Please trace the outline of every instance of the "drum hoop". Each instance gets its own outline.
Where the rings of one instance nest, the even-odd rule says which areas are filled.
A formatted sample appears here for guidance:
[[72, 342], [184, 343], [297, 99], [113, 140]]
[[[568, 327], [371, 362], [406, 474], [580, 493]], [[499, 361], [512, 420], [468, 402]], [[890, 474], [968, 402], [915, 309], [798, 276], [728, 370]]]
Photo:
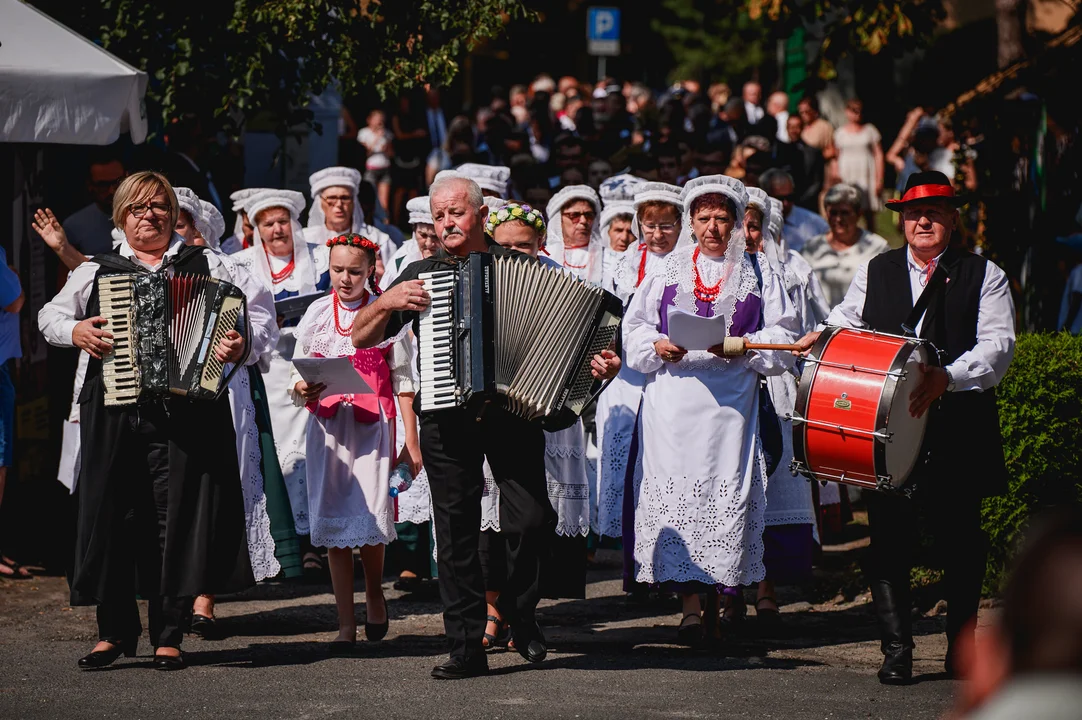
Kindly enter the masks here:
[[[794, 422], [792, 426], [792, 436], [794, 463], [790, 469], [798, 467], [797, 460], [799, 460], [799, 472], [811, 480], [817, 480], [816, 474], [807, 466], [806, 439], [807, 423]], [[802, 373], [794, 406], [794, 415], [806, 417], [812, 388], [818, 371], [819, 363], [815, 362], [809, 362]], [[817, 358], [821, 357], [828, 343], [840, 330], [841, 326], [826, 326], [809, 352], [809, 357]]]
[[828, 330], [845, 330], [857, 333], [897, 339], [917, 344], [930, 344], [930, 340], [915, 336], [910, 336], [884, 332], [871, 329], [840, 326], [826, 325], [824, 328], [824, 333]]
[[[905, 365], [916, 348], [926, 344], [933, 348], [933, 352], [928, 353], [929, 365], [939, 365], [938, 354], [928, 340], [921, 338], [908, 338], [894, 335], [907, 341], [899, 348], [886, 376], [877, 409], [875, 427], [889, 431], [888, 418], [900, 381], [905, 375]], [[888, 440], [874, 443], [873, 448], [874, 465], [877, 476], [886, 478], [896, 490], [908, 483], [908, 476], [895, 485], [894, 480], [887, 472], [886, 461], [886, 449]], [[918, 448], [923, 447], [927, 423], [924, 424]]]

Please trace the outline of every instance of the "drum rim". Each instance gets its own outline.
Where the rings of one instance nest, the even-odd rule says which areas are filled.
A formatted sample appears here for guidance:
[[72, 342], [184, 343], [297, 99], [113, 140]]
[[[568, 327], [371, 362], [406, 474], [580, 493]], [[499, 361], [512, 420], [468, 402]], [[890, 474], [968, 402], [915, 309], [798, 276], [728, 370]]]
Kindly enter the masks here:
[[[801, 375], [794, 407], [796, 414], [800, 417], [807, 417], [811, 389], [814, 384], [819, 367], [819, 363], [808, 363]], [[799, 462], [801, 467], [801, 474], [813, 482], [818, 480], [817, 474], [811, 469], [807, 461], [807, 445], [806, 441], [807, 423], [794, 423], [792, 435], [794, 460]], [[808, 353], [808, 357], [821, 358], [827, 345], [842, 328], [838, 326], [826, 326]]]
[[[899, 387], [899, 377], [893, 374], [887, 376], [881, 392], [876, 415], [875, 430], [883, 429], [889, 431], [888, 423], [890, 411]], [[876, 476], [880, 478], [890, 478], [889, 488], [899, 492], [908, 482], [908, 476], [904, 481], [896, 483], [887, 471], [886, 455], [887, 441], [880, 440], [873, 445], [873, 456]], [[905, 341], [899, 348], [890, 367], [890, 373], [902, 373], [911, 355], [920, 347], [927, 344], [927, 340], [917, 337], [903, 337]], [[938, 358], [935, 353], [928, 353], [929, 365], [938, 365]], [[927, 427], [926, 422], [921, 433], [921, 441], [918, 447], [918, 462], [920, 450], [923, 445]]]

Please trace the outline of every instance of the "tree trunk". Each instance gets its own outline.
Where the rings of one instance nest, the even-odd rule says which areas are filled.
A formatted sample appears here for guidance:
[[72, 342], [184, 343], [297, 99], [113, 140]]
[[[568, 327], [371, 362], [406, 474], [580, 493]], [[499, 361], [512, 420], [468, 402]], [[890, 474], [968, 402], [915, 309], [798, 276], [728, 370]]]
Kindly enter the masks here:
[[1022, 15], [1024, 4], [1022, 0], [995, 0], [998, 37], [998, 49], [997, 53], [998, 67], [1004, 69], [1024, 56]]

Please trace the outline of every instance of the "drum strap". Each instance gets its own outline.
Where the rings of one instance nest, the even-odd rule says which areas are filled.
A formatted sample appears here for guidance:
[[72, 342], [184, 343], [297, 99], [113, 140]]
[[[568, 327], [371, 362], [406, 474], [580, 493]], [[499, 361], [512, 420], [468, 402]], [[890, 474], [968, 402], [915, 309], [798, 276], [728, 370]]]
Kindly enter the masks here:
[[903, 333], [906, 337], [918, 337], [915, 329], [928, 308], [934, 296], [938, 294], [939, 289], [946, 283], [947, 272], [941, 261], [935, 269], [930, 280], [917, 300], [908, 316], [901, 326]]

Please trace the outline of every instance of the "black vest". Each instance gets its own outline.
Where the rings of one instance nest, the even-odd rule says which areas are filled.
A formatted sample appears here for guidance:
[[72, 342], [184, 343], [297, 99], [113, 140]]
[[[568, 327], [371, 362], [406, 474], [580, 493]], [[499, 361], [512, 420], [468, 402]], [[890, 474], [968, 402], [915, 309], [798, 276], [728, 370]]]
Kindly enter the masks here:
[[[929, 458], [926, 469], [939, 485], [968, 494], [977, 493], [984, 498], [1006, 491], [1007, 481], [995, 393], [993, 389], [988, 391], [948, 392], [931, 408], [924, 446]], [[940, 267], [946, 274], [946, 282], [941, 284], [929, 303], [919, 335], [929, 340], [939, 352], [942, 365], [946, 366], [976, 345], [980, 296], [988, 261], [981, 256], [950, 247], [940, 259]], [[869, 328], [886, 333], [904, 334], [903, 326], [914, 306], [907, 261], [907, 246], [877, 256], [869, 262], [867, 292], [862, 317]]]

